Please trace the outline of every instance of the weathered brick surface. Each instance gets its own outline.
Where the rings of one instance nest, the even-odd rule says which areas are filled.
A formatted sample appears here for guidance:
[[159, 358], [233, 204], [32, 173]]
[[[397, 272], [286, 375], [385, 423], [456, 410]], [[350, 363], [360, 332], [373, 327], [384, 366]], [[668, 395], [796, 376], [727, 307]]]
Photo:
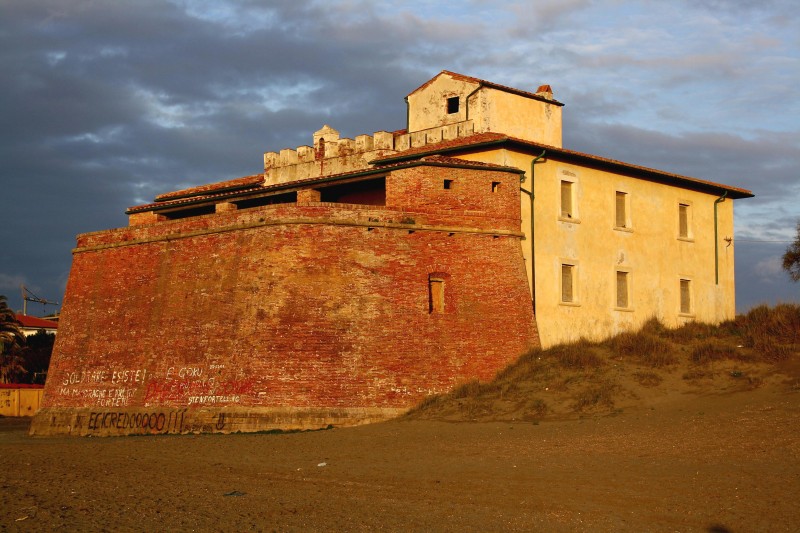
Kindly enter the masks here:
[[[460, 182], [455, 189], [442, 191], [423, 182], [439, 183], [446, 169], [406, 169], [387, 178], [387, 208], [344, 206], [331, 204], [277, 205], [83, 235], [79, 237], [41, 412], [34, 422], [32, 433], [119, 434], [123, 433], [250, 430], [274, 427], [319, 427], [331, 423], [356, 423], [393, 416], [426, 396], [472, 378], [488, 379], [537, 341], [518, 235], [519, 205], [516, 194], [504, 194], [503, 187], [513, 190], [517, 174], [468, 170], [448, 173]], [[445, 275], [445, 310], [430, 313], [428, 285], [430, 274]], [[429, 197], [452, 192], [453, 202], [431, 202]], [[503, 181], [495, 194], [484, 186], [494, 181]]]

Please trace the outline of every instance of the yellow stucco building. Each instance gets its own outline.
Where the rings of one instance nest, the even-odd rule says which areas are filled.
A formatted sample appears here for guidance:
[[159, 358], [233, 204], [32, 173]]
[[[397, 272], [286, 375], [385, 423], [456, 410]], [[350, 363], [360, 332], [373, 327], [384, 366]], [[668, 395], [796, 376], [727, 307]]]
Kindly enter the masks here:
[[[520, 191], [522, 214], [523, 250], [542, 346], [582, 338], [598, 339], [639, 326], [654, 316], [670, 327], [693, 320], [714, 323], [735, 317], [735, 296], [733, 232], [733, 200], [752, 196], [750, 191], [564, 149], [561, 132], [563, 104], [553, 99], [551, 87], [545, 85], [531, 93], [444, 71], [407, 96], [411, 149], [380, 159], [380, 163], [400, 161], [428, 152], [525, 169], [526, 175]], [[459, 138], [456, 131], [469, 132]]]

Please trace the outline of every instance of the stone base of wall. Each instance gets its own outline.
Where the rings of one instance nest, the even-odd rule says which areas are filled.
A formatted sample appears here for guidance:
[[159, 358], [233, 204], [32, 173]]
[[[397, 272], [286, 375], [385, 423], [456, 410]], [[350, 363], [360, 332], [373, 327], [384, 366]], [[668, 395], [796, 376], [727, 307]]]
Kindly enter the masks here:
[[33, 420], [30, 429], [30, 436], [70, 435], [75, 436], [109, 436], [204, 433], [239, 433], [279, 430], [308, 430], [323, 429], [332, 426], [351, 426], [383, 421], [402, 415], [407, 409], [370, 407], [358, 408], [308, 408], [274, 407], [251, 408], [239, 407], [204, 408], [173, 408], [155, 407], [117, 410], [82, 408], [42, 408]]

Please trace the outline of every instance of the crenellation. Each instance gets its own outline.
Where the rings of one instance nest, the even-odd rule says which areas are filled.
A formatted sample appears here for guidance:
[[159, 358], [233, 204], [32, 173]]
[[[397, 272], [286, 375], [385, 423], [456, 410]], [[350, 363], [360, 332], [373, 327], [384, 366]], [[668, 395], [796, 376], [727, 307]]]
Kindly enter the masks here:
[[315, 158], [315, 152], [314, 148], [310, 146], [305, 145], [297, 148], [298, 158], [298, 162], [301, 163], [313, 162]]
[[340, 148], [338, 141], [335, 143], [326, 143], [324, 159], [334, 159], [340, 157]]
[[414, 132], [410, 133], [410, 139], [411, 147], [415, 148], [423, 146], [427, 143], [427, 134], [424, 130], [419, 132]]
[[411, 141], [410, 134], [406, 133], [407, 134], [402, 134], [395, 136], [394, 140], [395, 150], [400, 151], [408, 150], [411, 146]]
[[458, 136], [458, 129], [457, 124], [449, 124], [441, 128], [442, 136], [442, 140], [446, 141], [447, 140], [455, 140]]
[[373, 140], [374, 138], [374, 143], [373, 148], [376, 150], [395, 150], [394, 141], [394, 136], [391, 132], [383, 131], [379, 131], [374, 133]]
[[442, 141], [444, 128], [437, 128], [433, 130], [428, 130], [426, 133], [426, 143], [429, 144], [437, 143]]
[[394, 153], [471, 135], [475, 132], [473, 121], [464, 121], [419, 131], [398, 134], [381, 130], [372, 135], [362, 134], [352, 138], [341, 138], [338, 131], [326, 125], [313, 134], [314, 146], [300, 146], [296, 150], [284, 149], [280, 153], [268, 152], [264, 154], [265, 184], [269, 185], [368, 168], [371, 160]]
[[293, 149], [287, 149], [289, 148], [280, 150], [279, 163], [280, 161], [280, 166], [286, 166], [294, 164], [297, 164], [298, 160], [297, 151]]
[[337, 142], [338, 148], [338, 155], [343, 156], [353, 154], [356, 150], [356, 145], [354, 140], [349, 138], [342, 138]]
[[363, 134], [355, 137], [355, 151], [358, 153], [368, 152], [372, 150], [374, 145], [373, 137]]
[[474, 121], [464, 121], [466, 122], [461, 122], [457, 124], [458, 130], [458, 137], [465, 137], [474, 134]]

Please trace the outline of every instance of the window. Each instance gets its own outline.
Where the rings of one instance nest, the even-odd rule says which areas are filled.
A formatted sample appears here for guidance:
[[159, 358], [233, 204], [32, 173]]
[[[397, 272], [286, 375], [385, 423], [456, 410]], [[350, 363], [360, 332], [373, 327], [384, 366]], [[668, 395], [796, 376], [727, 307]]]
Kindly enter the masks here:
[[567, 264], [561, 264], [561, 302], [566, 303], [576, 303], [575, 278], [575, 265]]
[[445, 301], [444, 296], [444, 279], [431, 277], [429, 279], [429, 313], [443, 313]]
[[561, 218], [573, 218], [573, 182], [562, 180], [560, 188], [561, 190]]
[[492, 192], [498, 192], [500, 186], [500, 182], [492, 182], [491, 189]]
[[680, 314], [691, 314], [692, 312], [691, 280], [685, 279], [680, 279]]
[[692, 238], [691, 231], [691, 206], [687, 203], [679, 203], [679, 208], [678, 213], [679, 217], [678, 230], [678, 234], [679, 238], [688, 239]]
[[443, 188], [447, 190], [449, 190], [453, 188], [453, 180], [451, 179], [444, 179], [443, 182]]
[[628, 194], [620, 191], [616, 191], [615, 196], [615, 228], [629, 228], [628, 217], [628, 210], [627, 206], [628, 198]]
[[616, 307], [625, 309], [630, 307], [629, 296], [629, 273], [625, 271], [616, 271]]
[[454, 96], [456, 97], [451, 97], [447, 98], [447, 114], [453, 114], [459, 112], [459, 96]]

